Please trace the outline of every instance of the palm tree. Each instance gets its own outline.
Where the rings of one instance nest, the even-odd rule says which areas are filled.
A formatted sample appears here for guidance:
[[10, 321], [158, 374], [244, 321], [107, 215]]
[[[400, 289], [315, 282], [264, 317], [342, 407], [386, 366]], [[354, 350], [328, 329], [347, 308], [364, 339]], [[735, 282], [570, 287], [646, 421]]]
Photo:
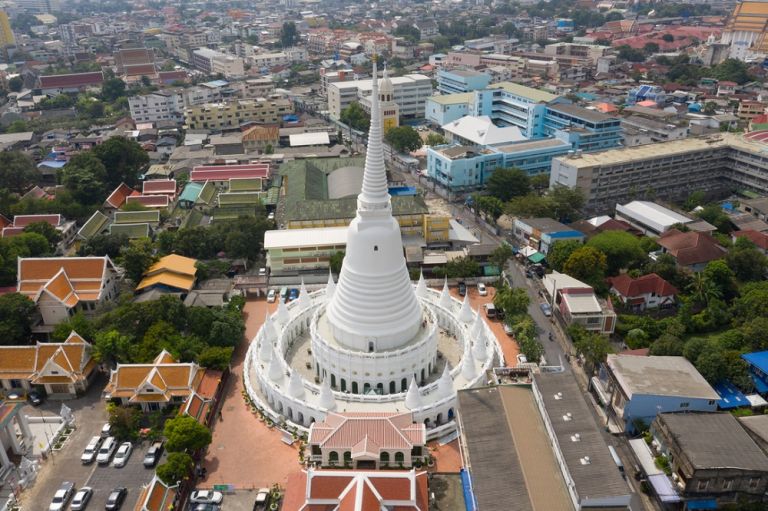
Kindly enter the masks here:
[[722, 294], [717, 286], [712, 281], [708, 279], [700, 272], [695, 274], [694, 274], [692, 282], [690, 286], [690, 291], [692, 299], [697, 303], [704, 306], [708, 306], [713, 299], [718, 299], [722, 297]]

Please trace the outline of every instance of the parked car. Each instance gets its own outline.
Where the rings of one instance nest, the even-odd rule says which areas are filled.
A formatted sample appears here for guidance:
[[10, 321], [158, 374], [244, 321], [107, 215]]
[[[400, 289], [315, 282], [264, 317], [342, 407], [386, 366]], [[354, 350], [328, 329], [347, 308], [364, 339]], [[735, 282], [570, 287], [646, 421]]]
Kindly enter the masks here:
[[265, 267], [260, 267], [258, 271], [258, 275], [261, 276], [266, 276], [267, 274], [267, 268]]
[[481, 296], [487, 296], [487, 288], [485, 284], [481, 282], [480, 281], [477, 285], [478, 294]]
[[129, 442], [123, 442], [118, 449], [114, 456], [113, 463], [113, 467], [121, 468], [125, 466], [132, 452], [132, 444]]
[[95, 460], [102, 442], [102, 438], [99, 436], [93, 436], [81, 455], [81, 462], [84, 464], [90, 464]]
[[466, 283], [462, 281], [458, 283], [458, 287], [459, 295], [461, 296], [465, 296], [467, 292], [467, 288]]
[[72, 498], [74, 491], [74, 483], [70, 482], [63, 482], [59, 489], [55, 493], [48, 510], [51, 511], [63, 511], [66, 507], [68, 503]]
[[201, 503], [197, 504], [193, 504], [189, 507], [189, 511], [220, 511], [221, 508], [215, 504], [209, 503]]
[[299, 290], [296, 288], [291, 288], [289, 291], [288, 296], [286, 302], [289, 302], [298, 299], [299, 295]]
[[511, 327], [508, 324], [504, 323], [503, 322], [503, 327], [504, 331], [508, 336], [512, 336], [513, 335], [513, 331]]
[[93, 489], [89, 487], [83, 487], [75, 493], [71, 503], [70, 508], [73, 511], [82, 511], [86, 508], [89, 501], [93, 494]]
[[486, 305], [485, 303], [486, 314], [489, 319], [493, 319], [497, 317], [497, 310], [493, 303], [487, 303]]
[[550, 317], [552, 314], [552, 310], [551, 306], [547, 303], [540, 303], [540, 308], [542, 312], [546, 317]]
[[34, 391], [30, 391], [27, 395], [27, 398], [28, 402], [34, 406], [37, 406], [43, 403], [43, 394], [37, 391], [33, 390]]
[[275, 289], [269, 289], [267, 296], [267, 302], [270, 303], [275, 302], [277, 294], [277, 293]]
[[18, 389], [14, 389], [6, 393], [6, 400], [11, 401], [19, 401], [23, 400], [23, 391], [22, 391]]
[[269, 500], [270, 492], [268, 488], [262, 488], [258, 490], [258, 492], [253, 507], [253, 511], [257, 511], [266, 510], [269, 504]]
[[267, 217], [269, 221], [270, 220], [274, 220], [275, 218], [275, 214], [274, 212], [270, 212]]
[[288, 294], [289, 292], [287, 287], [284, 286], [280, 288], [279, 295], [280, 299], [285, 302], [287, 300]]
[[111, 426], [109, 423], [105, 423], [102, 427], [100, 433], [101, 437], [104, 438], [111, 436]]
[[117, 440], [112, 436], [106, 438], [99, 449], [98, 454], [96, 458], [97, 463], [101, 465], [108, 464], [114, 452], [117, 447]]
[[116, 511], [120, 509], [127, 495], [127, 488], [123, 487], [119, 487], [112, 490], [109, 494], [106, 502], [105, 509], [108, 511]]
[[154, 467], [157, 463], [162, 455], [164, 449], [162, 441], [155, 441], [150, 447], [146, 453], [143, 460], [143, 465], [148, 468]]
[[194, 490], [191, 494], [190, 498], [190, 502], [198, 504], [220, 504], [223, 499], [223, 494], [220, 492], [208, 490]]

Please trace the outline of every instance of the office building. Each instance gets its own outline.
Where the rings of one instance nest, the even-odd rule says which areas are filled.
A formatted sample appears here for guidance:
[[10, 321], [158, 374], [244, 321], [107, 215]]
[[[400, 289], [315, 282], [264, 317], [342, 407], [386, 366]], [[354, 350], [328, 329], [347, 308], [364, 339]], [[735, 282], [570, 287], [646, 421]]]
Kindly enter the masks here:
[[258, 99], [254, 100], [239, 100], [188, 107], [184, 112], [185, 125], [187, 129], [215, 129], [238, 128], [242, 123], [251, 122], [263, 124], [278, 123], [282, 122], [283, 116], [293, 112], [293, 105], [289, 100], [281, 99]]
[[754, 132], [746, 134], [723, 133], [712, 136], [671, 141], [663, 143], [611, 150], [590, 154], [575, 154], [553, 158], [549, 183], [580, 188], [587, 199], [585, 206], [590, 213], [610, 212], [617, 203], [628, 202], [640, 196], [651, 196], [670, 201], [686, 197], [698, 190], [714, 193], [732, 190], [746, 190], [764, 194], [768, 192], [768, 159], [764, 154], [768, 132]]
[[235, 56], [226, 54], [207, 48], [200, 48], [192, 51], [192, 65], [196, 68], [210, 75], [217, 74], [221, 74], [225, 76], [241, 76], [245, 75], [243, 59]]
[[182, 96], [176, 93], [168, 91], [159, 91], [145, 95], [128, 97], [128, 100], [131, 118], [137, 123], [154, 123], [162, 121], [170, 121], [179, 123], [183, 122], [183, 114], [184, 108]]
[[425, 119], [433, 125], [442, 126], [458, 120], [465, 116], [469, 115], [470, 106], [474, 93], [460, 93], [456, 94], [439, 95], [430, 97], [425, 101]]
[[0, 9], [0, 48], [2, 48], [15, 45], [15, 37], [11, 27], [10, 22], [8, 16], [6, 12]]
[[729, 57], [744, 61], [766, 56], [768, 52], [768, 3], [764, 0], [746, 0], [738, 3], [727, 22], [721, 38], [721, 42], [730, 46]]
[[485, 73], [469, 70], [452, 70], [440, 69], [437, 76], [438, 90], [441, 94], [448, 94], [463, 93], [485, 89], [489, 84], [491, 80], [491, 76]]
[[[411, 74], [400, 77], [394, 77], [390, 79], [392, 83], [394, 101], [398, 105], [400, 116], [411, 118], [421, 118], [424, 114], [426, 100], [433, 95], [432, 80], [425, 75]], [[329, 113], [335, 119], [339, 119], [342, 111], [353, 102], [360, 102], [362, 98], [371, 95], [371, 79], [331, 83], [327, 84]]]

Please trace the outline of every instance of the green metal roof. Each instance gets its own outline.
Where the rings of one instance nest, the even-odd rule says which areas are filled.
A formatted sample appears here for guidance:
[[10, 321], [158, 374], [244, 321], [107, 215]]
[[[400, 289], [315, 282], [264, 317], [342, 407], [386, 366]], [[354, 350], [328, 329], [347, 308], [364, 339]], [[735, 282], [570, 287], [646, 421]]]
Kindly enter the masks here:
[[138, 223], [134, 224], [112, 224], [110, 227], [110, 234], [120, 235], [121, 234], [125, 235], [130, 239], [134, 239], [146, 237], [149, 237], [150, 233], [150, 227], [148, 223]]
[[109, 219], [106, 215], [102, 214], [100, 211], [96, 211], [85, 223], [78, 232], [78, 235], [83, 239], [87, 240], [103, 231], [107, 226]]
[[198, 226], [203, 218], [203, 214], [199, 211], [195, 209], [191, 209], [181, 222], [180, 228], [189, 228]]
[[196, 204], [201, 204], [210, 205], [215, 195], [216, 191], [215, 185], [210, 181], [206, 181], [197, 198]]
[[[289, 221], [316, 220], [346, 219], [350, 220], [355, 217], [357, 208], [357, 197], [350, 197], [340, 199], [319, 201], [315, 200], [296, 201], [291, 208], [286, 207], [285, 217]], [[430, 211], [421, 196], [415, 196], [397, 196], [391, 198], [393, 215], [396, 216], [426, 214]]]
[[114, 224], [131, 224], [146, 223], [157, 224], [160, 220], [160, 213], [156, 210], [150, 210], [148, 211], [135, 211], [125, 212], [119, 211], [114, 213]]
[[261, 199], [265, 192], [252, 192], [247, 192], [219, 193], [219, 203], [222, 207], [227, 205], [250, 204], [260, 203]]
[[273, 206], [277, 204], [279, 197], [279, 188], [272, 187], [267, 190], [265, 197], [262, 197], [262, 200], [265, 205], [269, 205]]
[[261, 178], [247, 178], [245, 179], [230, 179], [229, 184], [229, 192], [255, 191], [262, 191], [262, 182]]
[[195, 182], [190, 182], [185, 186], [183, 191], [179, 197], [179, 201], [182, 201], [194, 203], [197, 199], [199, 197], [200, 193], [203, 188], [203, 184]]
[[255, 216], [256, 208], [252, 206], [250, 207], [230, 207], [216, 208], [213, 212], [213, 221], [217, 221], [235, 219], [242, 216]]
[[535, 263], [539, 263], [541, 262], [545, 259], [545, 255], [539, 252], [535, 252], [535, 253], [530, 255], [528, 258], [531, 262]]

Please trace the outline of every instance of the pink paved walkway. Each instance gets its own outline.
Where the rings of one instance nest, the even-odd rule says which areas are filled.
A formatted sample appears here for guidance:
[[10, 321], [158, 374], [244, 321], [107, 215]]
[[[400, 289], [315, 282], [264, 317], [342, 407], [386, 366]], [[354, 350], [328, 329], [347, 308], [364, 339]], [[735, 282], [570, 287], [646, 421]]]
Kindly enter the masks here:
[[242, 393], [243, 389], [242, 374], [244, 358], [251, 340], [263, 322], [267, 305], [273, 311], [275, 304], [267, 304], [264, 299], [248, 301], [244, 309], [246, 325], [245, 338], [236, 350], [233, 360], [232, 374], [228, 382], [222, 405], [222, 418], [216, 420], [213, 430], [213, 438], [204, 463], [207, 473], [206, 479], [200, 482], [199, 488], [211, 487], [215, 484], [233, 484], [238, 489], [267, 487], [275, 483], [284, 486], [290, 474], [300, 470], [297, 447], [288, 446], [281, 441], [282, 434], [265, 426], [246, 406]]

